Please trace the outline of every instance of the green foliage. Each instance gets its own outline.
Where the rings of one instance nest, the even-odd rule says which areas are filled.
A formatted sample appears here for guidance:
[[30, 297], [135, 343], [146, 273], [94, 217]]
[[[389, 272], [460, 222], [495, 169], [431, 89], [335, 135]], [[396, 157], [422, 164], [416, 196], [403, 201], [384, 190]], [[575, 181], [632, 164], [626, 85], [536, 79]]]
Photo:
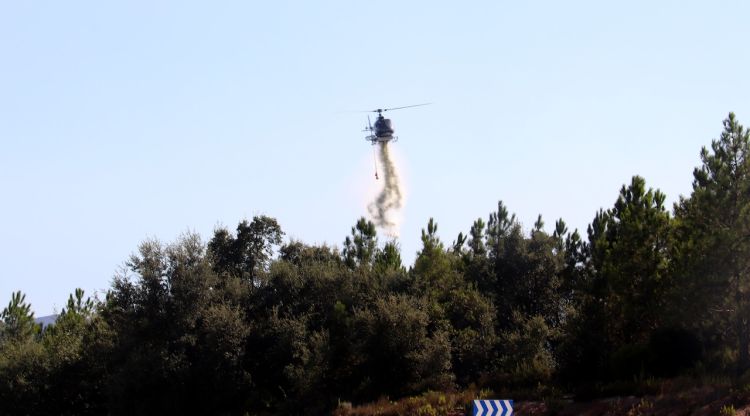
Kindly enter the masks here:
[[[33, 338], [16, 339], [3, 345], [0, 351], [0, 400], [4, 405], [6, 414], [51, 414], [72, 415], [101, 414], [103, 410], [101, 362], [96, 354], [96, 346], [105, 336], [101, 327], [101, 322], [96, 313], [98, 305], [94, 299], [84, 299], [84, 292], [77, 288], [75, 293], [70, 295], [67, 305], [59, 315], [55, 323]], [[23, 299], [15, 294], [13, 298], [19, 300]]]
[[674, 377], [691, 368], [702, 358], [703, 352], [703, 347], [696, 335], [692, 332], [681, 328], [667, 327], [663, 327], [653, 331], [648, 342], [649, 360], [648, 370], [651, 374], [661, 377]]
[[385, 274], [391, 271], [403, 271], [403, 266], [399, 247], [397, 241], [389, 241], [384, 245], [382, 249], [378, 250], [375, 255], [374, 264], [376, 274]]
[[361, 399], [373, 399], [383, 394], [396, 397], [412, 394], [429, 389], [439, 389], [449, 387], [452, 381], [450, 358], [450, 344], [447, 333], [440, 331], [430, 333], [430, 320], [424, 299], [416, 298], [406, 295], [391, 295], [384, 298], [376, 300], [372, 306], [354, 312], [353, 320], [354, 334], [358, 350], [366, 353], [357, 369], [360, 382], [357, 396]]
[[34, 323], [34, 315], [31, 309], [31, 305], [25, 302], [25, 295], [19, 291], [12, 294], [11, 299], [7, 307], [3, 309], [0, 315], [0, 320], [3, 324], [0, 328], [0, 343], [13, 342], [22, 342], [28, 340], [40, 331], [40, 327]]
[[750, 283], [750, 258], [747, 254], [750, 250], [750, 241], [746, 238], [750, 231], [750, 134], [737, 120], [732, 112], [724, 122], [724, 129], [719, 138], [711, 142], [711, 150], [703, 148], [701, 152], [702, 166], [694, 170], [693, 191], [689, 198], [683, 198], [674, 206], [679, 225], [676, 233], [680, 242], [676, 250], [676, 275], [683, 290], [678, 295], [680, 307], [690, 313], [689, 320], [708, 342], [719, 344], [732, 343], [738, 352], [737, 372], [741, 373], [750, 367], [750, 330], [748, 318], [750, 311], [750, 300], [747, 295]]
[[44, 385], [48, 378], [48, 358], [43, 347], [40, 343], [28, 340], [16, 340], [12, 342], [4, 342], [0, 351], [0, 404], [3, 414], [15, 415], [30, 414], [42, 414], [44, 407], [37, 401], [44, 395]]
[[275, 219], [267, 216], [255, 216], [251, 222], [244, 220], [238, 224], [235, 237], [225, 228], [215, 229], [214, 236], [207, 246], [213, 258], [213, 268], [218, 274], [233, 276], [254, 282], [263, 271], [267, 270], [274, 248], [282, 243], [283, 232]]
[[414, 289], [417, 293], [426, 294], [429, 299], [442, 300], [452, 289], [462, 286], [463, 281], [456, 265], [458, 259], [453, 253], [446, 251], [442, 242], [437, 234], [437, 223], [431, 218], [428, 223], [426, 230], [422, 228], [422, 248], [417, 255], [414, 266], [411, 271], [414, 283]]
[[[187, 234], [175, 243], [166, 246], [156, 241], [148, 241], [141, 245], [138, 254], [132, 256], [128, 265], [134, 276], [124, 275], [116, 277], [102, 314], [105, 321], [112, 329], [115, 341], [109, 352], [111, 368], [107, 368], [108, 399], [112, 413], [123, 414], [184, 411], [214, 412], [231, 412], [243, 404], [236, 399], [250, 392], [250, 376], [243, 367], [245, 337], [249, 328], [241, 307], [232, 303], [233, 294], [224, 293], [230, 286], [221, 285], [225, 270], [218, 276], [210, 260], [216, 257], [206, 255], [205, 246], [197, 235]], [[248, 286], [253, 284], [243, 273], [239, 280]], [[131, 400], [133, 396], [143, 397], [138, 401]], [[246, 229], [243, 221], [239, 230]]]
[[607, 231], [597, 244], [604, 246], [606, 250], [602, 259], [598, 277], [607, 286], [605, 294], [608, 305], [606, 313], [611, 314], [611, 322], [618, 323], [617, 328], [610, 328], [610, 335], [615, 343], [639, 341], [646, 339], [651, 330], [659, 326], [659, 314], [665, 305], [664, 289], [670, 286], [667, 275], [670, 228], [670, 218], [664, 207], [665, 195], [659, 191], [646, 190], [644, 180], [636, 175], [628, 187], [623, 187], [617, 200], [608, 217]]
[[[728, 379], [730, 369], [744, 371], [750, 364], [750, 279], [750, 135], [730, 113], [719, 139], [701, 153], [702, 166], [695, 170], [692, 194], [675, 205], [674, 217], [664, 208], [665, 196], [638, 176], [622, 187], [612, 207], [597, 211], [583, 238], [560, 218], [548, 233], [541, 216], [526, 230], [501, 201], [486, 219], [477, 219], [449, 245], [440, 240], [437, 222], [431, 217], [421, 234], [421, 247], [412, 267], [404, 267], [398, 240], [379, 242], [375, 224], [360, 217], [340, 248], [282, 240], [284, 234], [276, 220], [263, 215], [239, 223], [235, 232], [219, 227], [206, 244], [196, 234], [187, 234], [168, 245], [152, 239], [142, 243], [114, 279], [105, 299], [86, 298], [80, 288], [70, 295], [55, 324], [41, 329], [22, 293], [16, 291], [0, 314], [0, 414], [17, 414], [328, 414], [341, 403], [335, 414], [363, 414], [350, 405], [380, 400], [363, 408], [382, 414], [445, 414], [462, 410], [473, 397], [442, 393], [456, 389], [494, 387], [497, 392], [542, 398], [554, 412], [566, 391], [635, 393], [655, 390], [658, 378], [687, 374]], [[636, 415], [653, 410], [645, 400], [627, 410]]]
[[514, 329], [507, 331], [503, 336], [504, 343], [507, 347], [506, 354], [503, 367], [509, 371], [511, 377], [509, 381], [515, 386], [528, 387], [547, 382], [551, 379], [555, 369], [555, 361], [549, 347], [551, 341], [555, 336], [543, 317], [537, 316], [527, 318], [517, 312], [513, 314]]
[[589, 243], [584, 249], [589, 256], [583, 259], [585, 266], [570, 287], [581, 290], [576, 301], [579, 313], [566, 327], [571, 337], [564, 343], [561, 356], [564, 373], [577, 374], [579, 378], [607, 379], [623, 376], [620, 366], [632, 372], [644, 367], [632, 362], [631, 349], [648, 341], [651, 333], [662, 325], [664, 313], [672, 286], [669, 273], [672, 221], [664, 206], [665, 196], [659, 190], [646, 189], [645, 180], [635, 175], [628, 186], [622, 187], [613, 208], [597, 213], [588, 229]]
[[346, 237], [344, 244], [343, 256], [348, 266], [353, 268], [358, 266], [361, 267], [370, 267], [376, 251], [377, 242], [375, 226], [373, 222], [369, 221], [363, 217], [358, 220], [356, 225], [351, 230], [351, 237]]
[[476, 382], [477, 378], [486, 376], [494, 369], [495, 359], [495, 347], [498, 341], [494, 326], [495, 310], [490, 300], [473, 288], [463, 288], [454, 290], [450, 293], [443, 307], [445, 318], [450, 324], [452, 368], [460, 385], [467, 385]]

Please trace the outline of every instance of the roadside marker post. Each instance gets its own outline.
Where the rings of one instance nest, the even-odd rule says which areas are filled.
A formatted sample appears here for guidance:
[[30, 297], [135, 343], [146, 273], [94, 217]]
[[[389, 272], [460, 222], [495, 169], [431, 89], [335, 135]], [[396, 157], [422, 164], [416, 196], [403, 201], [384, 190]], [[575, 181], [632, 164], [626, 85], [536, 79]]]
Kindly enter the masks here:
[[474, 400], [473, 405], [473, 416], [511, 416], [513, 412], [512, 406], [514, 401], [510, 400]]

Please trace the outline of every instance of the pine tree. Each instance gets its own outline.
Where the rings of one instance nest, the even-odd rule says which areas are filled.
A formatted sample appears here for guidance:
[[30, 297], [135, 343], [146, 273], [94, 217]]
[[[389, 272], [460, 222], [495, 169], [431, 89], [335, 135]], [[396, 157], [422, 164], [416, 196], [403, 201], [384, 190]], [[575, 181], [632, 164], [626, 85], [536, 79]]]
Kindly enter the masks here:
[[723, 331], [733, 333], [734, 342], [738, 350], [738, 371], [742, 372], [750, 368], [750, 330], [749, 325], [750, 301], [748, 294], [750, 279], [750, 178], [750, 134], [737, 120], [734, 114], [730, 113], [723, 123], [724, 129], [719, 138], [712, 141], [710, 151], [704, 147], [701, 152], [702, 165], [694, 170], [693, 191], [689, 198], [682, 198], [675, 206], [675, 213], [680, 225], [678, 231], [681, 282], [687, 290], [683, 292], [686, 306], [696, 305], [700, 308], [697, 312], [704, 327], [720, 326]]
[[595, 260], [598, 264], [597, 277], [607, 289], [603, 297], [607, 306], [606, 310], [613, 343], [619, 344], [645, 341], [653, 330], [658, 326], [664, 306], [668, 275], [668, 256], [671, 219], [664, 206], [665, 195], [658, 190], [646, 189], [645, 180], [636, 175], [629, 186], [623, 186], [613, 208], [608, 212], [606, 230], [595, 244], [604, 251], [596, 254], [602, 257]]
[[8, 305], [0, 314], [0, 320], [2, 323], [0, 334], [0, 341], [20, 341], [27, 340], [40, 331], [40, 327], [34, 322], [34, 315], [31, 309], [31, 305], [25, 302], [25, 295], [19, 291], [12, 294], [11, 299]]
[[367, 220], [362, 216], [351, 230], [351, 237], [347, 236], [345, 240], [342, 254], [345, 261], [349, 267], [354, 268], [358, 266], [363, 267], [370, 267], [377, 248], [377, 237], [376, 228], [373, 222]]

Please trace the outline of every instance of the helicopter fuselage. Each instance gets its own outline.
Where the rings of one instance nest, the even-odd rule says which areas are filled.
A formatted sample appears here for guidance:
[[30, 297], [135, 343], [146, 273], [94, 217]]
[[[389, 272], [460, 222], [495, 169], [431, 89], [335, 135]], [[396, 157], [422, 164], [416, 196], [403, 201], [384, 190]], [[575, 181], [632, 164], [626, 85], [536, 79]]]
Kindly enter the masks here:
[[365, 138], [370, 141], [372, 144], [388, 142], [397, 140], [397, 136], [394, 136], [394, 131], [391, 120], [385, 118], [379, 114], [373, 126], [369, 127], [367, 130], [373, 133]]
[[368, 126], [363, 130], [372, 134], [366, 136], [366, 140], [370, 141], [374, 145], [378, 143], [385, 143], [399, 140], [394, 134], [394, 129], [390, 119], [385, 118], [382, 114], [383, 112], [408, 108], [421, 106], [431, 104], [429, 103], [419, 104], [399, 107], [387, 108], [381, 108], [367, 112], [373, 112], [378, 114], [376, 121], [375, 121], [374, 126], [370, 124], [369, 115], [368, 118]]
[[377, 119], [374, 125], [374, 132], [377, 137], [388, 137], [393, 136], [394, 131], [391, 120], [387, 119], [380, 115]]

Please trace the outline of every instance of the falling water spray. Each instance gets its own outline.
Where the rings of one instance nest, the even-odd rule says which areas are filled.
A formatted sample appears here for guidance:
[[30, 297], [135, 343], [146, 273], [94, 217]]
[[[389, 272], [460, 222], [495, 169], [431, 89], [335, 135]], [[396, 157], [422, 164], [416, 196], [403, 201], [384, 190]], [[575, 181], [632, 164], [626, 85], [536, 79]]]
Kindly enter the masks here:
[[403, 204], [402, 188], [398, 174], [396, 165], [390, 155], [388, 147], [388, 142], [384, 141], [378, 144], [379, 148], [379, 153], [382, 170], [383, 187], [375, 199], [369, 204], [368, 209], [374, 223], [385, 231], [390, 237], [398, 237], [399, 233], [400, 210]]

